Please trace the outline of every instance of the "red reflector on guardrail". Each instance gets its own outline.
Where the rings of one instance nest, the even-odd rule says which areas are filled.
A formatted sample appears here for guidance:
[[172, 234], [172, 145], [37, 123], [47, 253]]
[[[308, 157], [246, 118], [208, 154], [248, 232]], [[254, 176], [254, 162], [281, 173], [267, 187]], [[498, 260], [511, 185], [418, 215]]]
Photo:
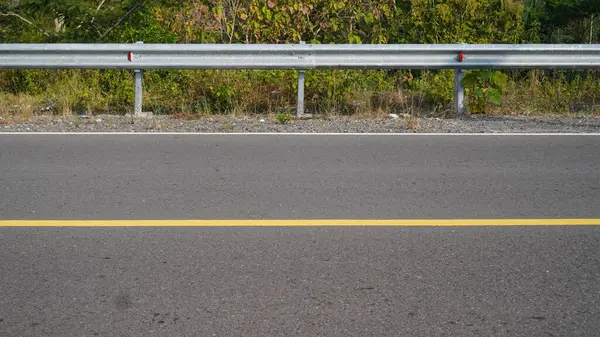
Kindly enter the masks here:
[[129, 61], [131, 62], [133, 58], [133, 53], [131, 52], [129, 52], [127, 57], [128, 61]]
[[464, 56], [463, 52], [459, 52], [458, 58], [459, 62], [463, 62]]

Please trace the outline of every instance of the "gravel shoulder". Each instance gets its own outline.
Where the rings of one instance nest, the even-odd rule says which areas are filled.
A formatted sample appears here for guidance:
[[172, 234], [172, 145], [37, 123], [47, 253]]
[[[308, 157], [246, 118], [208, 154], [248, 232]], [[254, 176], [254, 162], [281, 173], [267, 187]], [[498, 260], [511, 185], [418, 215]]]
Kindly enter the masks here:
[[510, 133], [600, 133], [600, 116], [580, 116], [576, 117], [554, 116], [532, 117], [494, 116], [473, 116], [454, 119], [428, 118], [409, 118], [400, 116], [391, 118], [359, 119], [352, 117], [336, 117], [305, 119], [295, 119], [285, 125], [277, 124], [274, 118], [263, 116], [245, 116], [241, 117], [223, 116], [208, 117], [195, 120], [183, 120], [164, 115], [142, 118], [134, 118], [130, 116], [114, 115], [77, 116], [67, 117], [42, 115], [32, 117], [26, 122], [19, 123], [0, 120], [0, 132], [158, 132], [251, 133], [274, 133], [278, 132], [295, 133]]

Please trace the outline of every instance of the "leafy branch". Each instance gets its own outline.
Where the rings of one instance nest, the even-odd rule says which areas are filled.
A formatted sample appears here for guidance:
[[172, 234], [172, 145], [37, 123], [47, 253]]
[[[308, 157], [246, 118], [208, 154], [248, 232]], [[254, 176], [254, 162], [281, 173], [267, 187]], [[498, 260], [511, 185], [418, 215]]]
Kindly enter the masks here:
[[143, 4], [145, 0], [140, 0], [129, 9], [117, 22], [102, 34], [99, 36], [100, 40], [104, 39], [108, 34], [121, 25], [128, 16], [134, 12], [137, 8]]
[[46, 36], [50, 36], [49, 34], [30, 21], [18, 14], [13, 12], [10, 12], [6, 13], [0, 12], [0, 16], [8, 17], [12, 16], [17, 18], [28, 24], [36, 29], [41, 33]]

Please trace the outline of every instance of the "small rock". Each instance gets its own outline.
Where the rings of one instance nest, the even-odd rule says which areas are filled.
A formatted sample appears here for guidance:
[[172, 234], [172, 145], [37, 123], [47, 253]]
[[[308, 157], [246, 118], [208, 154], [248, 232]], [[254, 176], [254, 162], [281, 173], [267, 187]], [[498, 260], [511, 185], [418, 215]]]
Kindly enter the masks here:
[[56, 108], [56, 103], [51, 103], [51, 104], [45, 107], [42, 107], [41, 111], [45, 112], [49, 111], [54, 110], [55, 106]]
[[264, 123], [265, 121], [265, 119], [260, 119], [259, 122]]
[[403, 118], [411, 118], [411, 115], [407, 113], [405, 113], [401, 115]]
[[399, 117], [397, 114], [391, 113], [388, 115], [388, 118], [393, 119], [398, 119]]
[[100, 123], [103, 121], [99, 118], [98, 118], [94, 120], [96, 121], [94, 122]]
[[26, 131], [30, 131], [31, 129], [30, 128], [26, 128]]

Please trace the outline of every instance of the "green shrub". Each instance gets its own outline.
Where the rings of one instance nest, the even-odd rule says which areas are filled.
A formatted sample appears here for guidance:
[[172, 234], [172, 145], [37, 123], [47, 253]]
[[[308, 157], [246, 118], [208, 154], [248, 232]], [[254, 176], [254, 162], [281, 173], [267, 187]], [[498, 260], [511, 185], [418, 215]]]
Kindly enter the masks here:
[[454, 82], [454, 75], [453, 70], [439, 70], [437, 71], [424, 71], [417, 75], [418, 77], [408, 83], [408, 87], [413, 91], [422, 93], [428, 106], [429, 106], [436, 110], [445, 109], [453, 102]]
[[281, 112], [277, 115], [276, 119], [276, 123], [279, 124], [287, 124], [292, 121], [293, 117], [292, 114], [291, 114], [287, 112]]
[[507, 85], [508, 76], [498, 71], [480, 70], [468, 71], [460, 83], [467, 89], [467, 96], [466, 105], [470, 112], [474, 114], [482, 113], [486, 113], [489, 104], [500, 105], [502, 101], [502, 97]]

